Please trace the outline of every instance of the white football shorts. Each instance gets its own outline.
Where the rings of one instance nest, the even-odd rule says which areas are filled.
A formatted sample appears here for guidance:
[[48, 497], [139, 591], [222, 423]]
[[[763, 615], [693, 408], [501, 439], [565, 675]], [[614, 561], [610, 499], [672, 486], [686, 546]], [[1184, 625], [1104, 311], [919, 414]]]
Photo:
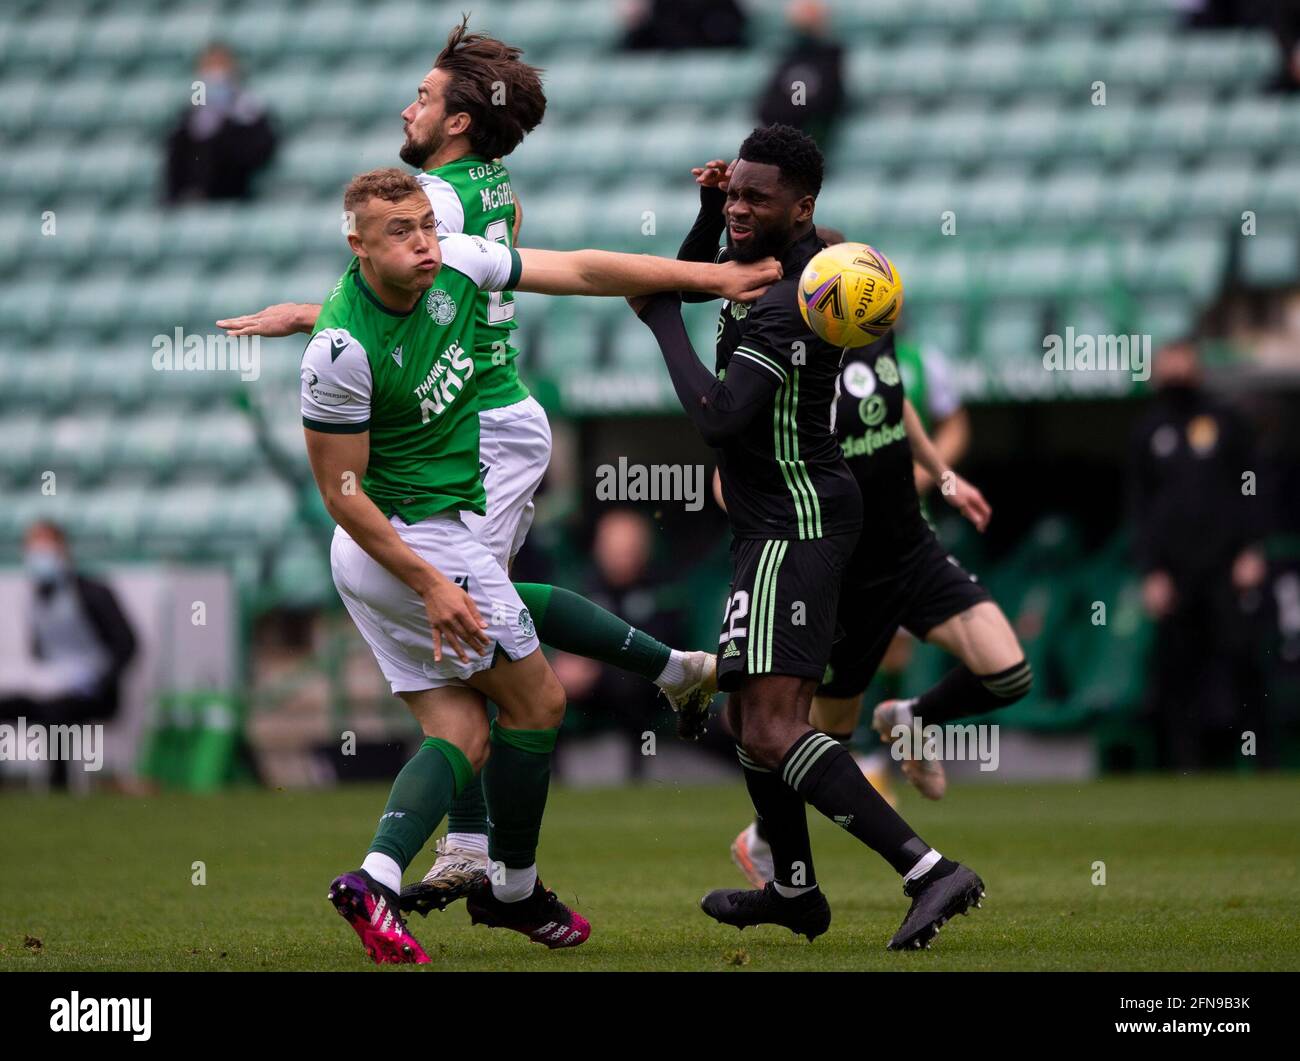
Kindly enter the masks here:
[[336, 527], [331, 548], [331, 565], [334, 582], [350, 614], [371, 649], [394, 693], [409, 692], [462, 684], [472, 675], [491, 666], [498, 650], [513, 662], [526, 657], [540, 647], [532, 620], [498, 559], [457, 513], [439, 514], [409, 526], [394, 516], [391, 522], [404, 542], [447, 577], [464, 587], [489, 625], [483, 632], [490, 643], [481, 655], [468, 648], [469, 660], [465, 663], [444, 642], [441, 662], [434, 661], [431, 628], [422, 598], [366, 553], [341, 527]]
[[552, 439], [550, 426], [544, 408], [531, 396], [517, 403], [480, 412], [480, 472], [486, 494], [486, 516], [462, 512], [465, 523], [505, 569], [521, 547], [534, 519], [533, 497], [550, 463]]

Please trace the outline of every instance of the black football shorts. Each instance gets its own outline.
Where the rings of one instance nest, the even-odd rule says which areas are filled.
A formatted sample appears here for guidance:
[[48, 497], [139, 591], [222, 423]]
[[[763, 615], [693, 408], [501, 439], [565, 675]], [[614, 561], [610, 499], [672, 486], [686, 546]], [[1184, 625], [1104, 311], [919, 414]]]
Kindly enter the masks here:
[[858, 536], [856, 532], [815, 539], [734, 539], [732, 544], [733, 572], [717, 652], [718, 684], [721, 691], [735, 691], [746, 676], [787, 675], [822, 680], [836, 633], [836, 614], [845, 570]]
[[[979, 603], [991, 599], [988, 591], [945, 550], [934, 534], [927, 527], [924, 539], [901, 556], [898, 573], [880, 579], [878, 558], [851, 556], [839, 600], [838, 623], [844, 634], [832, 646], [829, 665], [818, 694], [839, 698], [858, 697], [867, 689], [889, 645], [900, 626], [921, 640], [935, 627]], [[854, 576], [860, 558], [862, 568], [876, 571], [870, 578]]]

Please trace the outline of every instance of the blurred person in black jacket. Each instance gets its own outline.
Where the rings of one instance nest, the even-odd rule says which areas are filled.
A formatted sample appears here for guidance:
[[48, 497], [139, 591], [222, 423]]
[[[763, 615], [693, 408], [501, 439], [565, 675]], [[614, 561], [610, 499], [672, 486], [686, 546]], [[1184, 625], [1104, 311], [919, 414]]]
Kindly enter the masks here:
[[842, 46], [826, 37], [827, 11], [821, 0], [793, 0], [786, 11], [792, 36], [758, 101], [757, 112], [762, 125], [784, 124], [793, 126], [811, 135], [826, 152], [836, 123], [845, 109], [846, 97], [843, 68], [844, 54]]
[[[588, 599], [669, 645], [683, 643], [686, 632], [682, 616], [663, 599], [664, 579], [655, 577], [651, 569], [653, 543], [651, 522], [633, 509], [617, 508], [604, 512], [596, 521], [592, 546], [593, 570], [581, 591]], [[568, 694], [570, 706], [596, 719], [613, 718], [628, 734], [628, 773], [634, 778], [642, 777], [647, 758], [642, 754], [643, 732], [656, 731], [657, 737], [673, 733], [670, 707], [655, 686], [627, 672], [581, 657], [559, 653], [553, 666]]]
[[[31, 580], [30, 652], [37, 665], [25, 687], [0, 698], [0, 718], [11, 723], [22, 717], [30, 724], [61, 725], [106, 723], [119, 712], [121, 679], [136, 650], [136, 637], [111, 588], [76, 571], [64, 530], [55, 523], [44, 521], [31, 524], [24, 537], [24, 564]], [[66, 785], [67, 762], [54, 760], [52, 780], [56, 786]]]
[[625, 50], [672, 50], [740, 47], [744, 44], [746, 17], [737, 0], [635, 0], [624, 5], [624, 20], [627, 26], [623, 42]]
[[252, 178], [271, 161], [276, 149], [276, 136], [264, 104], [240, 85], [236, 58], [224, 44], [212, 44], [199, 57], [195, 79], [202, 85], [202, 97], [182, 110], [167, 140], [165, 199], [169, 204], [195, 201], [248, 199], [251, 195]]
[[1258, 469], [1254, 433], [1247, 419], [1205, 388], [1197, 350], [1190, 341], [1181, 340], [1158, 350], [1154, 370], [1155, 398], [1136, 426], [1130, 449], [1130, 507], [1134, 530], [1135, 560], [1142, 575], [1143, 608], [1156, 623], [1154, 669], [1148, 693], [1162, 765], [1181, 769], [1231, 765], [1240, 752], [1243, 730], [1255, 730], [1262, 758], [1268, 757], [1262, 726], [1261, 682], [1257, 658], [1263, 630], [1263, 586], [1267, 570], [1261, 543], [1267, 525], [1255, 480]]

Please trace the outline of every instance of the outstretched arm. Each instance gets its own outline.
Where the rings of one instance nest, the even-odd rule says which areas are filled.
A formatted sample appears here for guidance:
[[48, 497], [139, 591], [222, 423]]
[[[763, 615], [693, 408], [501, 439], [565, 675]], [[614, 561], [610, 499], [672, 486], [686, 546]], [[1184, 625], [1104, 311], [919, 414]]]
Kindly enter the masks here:
[[741, 431], [770, 399], [782, 381], [773, 372], [741, 357], [732, 358], [725, 382], [712, 375], [699, 360], [693, 348], [681, 317], [679, 300], [675, 294], [661, 294], [647, 299], [628, 299], [644, 323], [649, 325], [659, 344], [679, 401], [707, 444], [715, 447]]
[[517, 251], [523, 268], [514, 290], [558, 295], [637, 296], [666, 291], [712, 292], [734, 301], [749, 302], [756, 300], [781, 274], [781, 268], [774, 258], [742, 265], [732, 262], [720, 264], [680, 261], [647, 255], [610, 252], [589, 249], [565, 252], [521, 248]]
[[299, 333], [311, 334], [322, 306], [318, 304], [283, 303], [269, 306], [255, 313], [219, 320], [215, 324], [232, 336], [253, 335], [268, 337], [280, 337]]

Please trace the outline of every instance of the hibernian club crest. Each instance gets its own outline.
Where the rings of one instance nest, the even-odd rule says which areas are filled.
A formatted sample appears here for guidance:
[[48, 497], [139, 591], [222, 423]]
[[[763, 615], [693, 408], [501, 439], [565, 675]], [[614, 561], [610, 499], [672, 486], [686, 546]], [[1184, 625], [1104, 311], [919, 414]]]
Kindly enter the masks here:
[[457, 311], [457, 304], [448, 293], [441, 289], [434, 288], [430, 291], [426, 301], [426, 310], [437, 325], [448, 325], [455, 319]]

